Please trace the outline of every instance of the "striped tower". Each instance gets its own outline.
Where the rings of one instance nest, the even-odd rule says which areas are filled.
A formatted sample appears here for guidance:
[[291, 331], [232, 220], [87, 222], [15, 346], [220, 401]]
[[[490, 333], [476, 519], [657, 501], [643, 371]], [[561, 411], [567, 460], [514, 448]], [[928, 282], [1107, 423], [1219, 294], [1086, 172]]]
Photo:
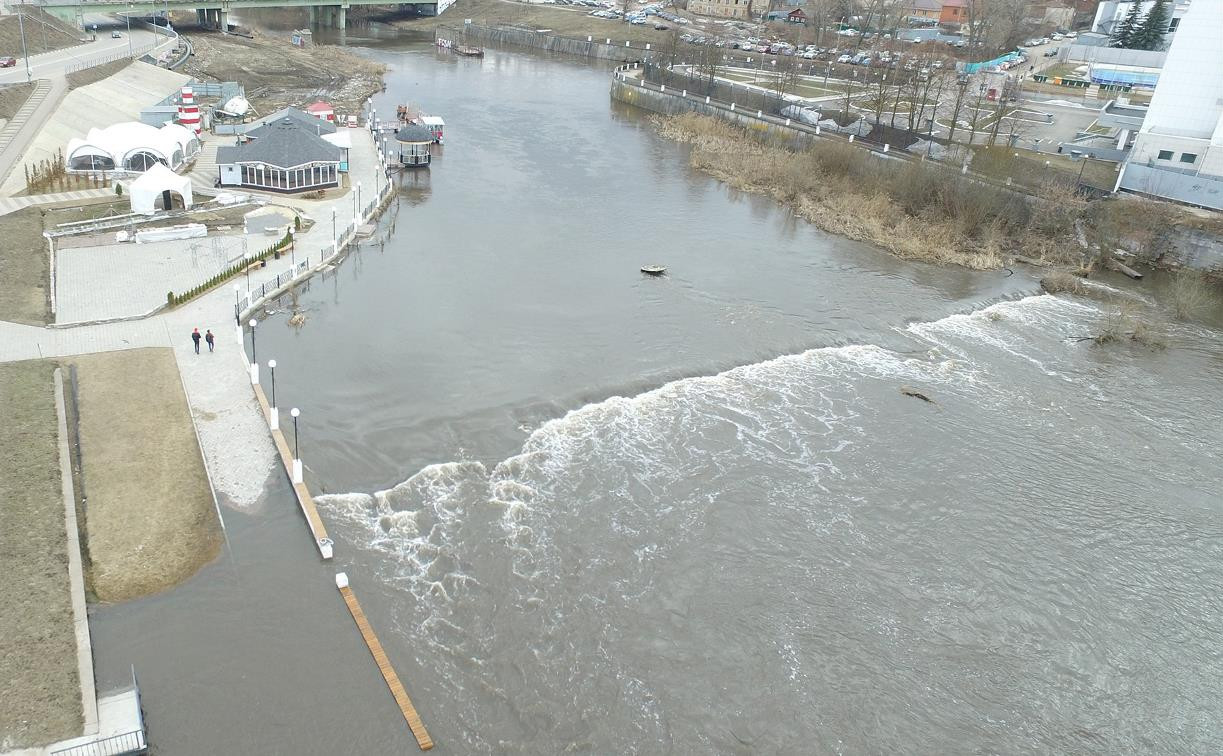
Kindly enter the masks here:
[[181, 95], [177, 118], [179, 124], [193, 131], [194, 133], [199, 134], [201, 130], [200, 115], [198, 106], [195, 102], [192, 87], [186, 86], [181, 88]]

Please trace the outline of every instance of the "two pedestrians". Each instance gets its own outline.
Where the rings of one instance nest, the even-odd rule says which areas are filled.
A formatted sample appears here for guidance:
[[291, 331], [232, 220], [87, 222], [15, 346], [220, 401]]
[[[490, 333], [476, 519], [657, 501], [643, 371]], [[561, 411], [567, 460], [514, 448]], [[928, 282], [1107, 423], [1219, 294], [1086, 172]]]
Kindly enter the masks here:
[[[193, 328], [191, 336], [196, 355], [200, 353], [200, 347], [201, 335], [198, 328]], [[210, 329], [208, 329], [203, 337], [207, 344], [209, 352], [214, 352], [215, 338]]]

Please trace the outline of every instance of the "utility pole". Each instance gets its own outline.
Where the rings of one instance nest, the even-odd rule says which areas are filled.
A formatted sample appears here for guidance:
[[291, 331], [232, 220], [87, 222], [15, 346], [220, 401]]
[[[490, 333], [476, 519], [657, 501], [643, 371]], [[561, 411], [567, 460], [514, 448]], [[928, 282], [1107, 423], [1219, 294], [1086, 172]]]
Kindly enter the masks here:
[[18, 13], [19, 19], [19, 25], [22, 47], [22, 53], [25, 61], [25, 65], [27, 76], [27, 82], [32, 82], [32, 76], [29, 62], [29, 58], [24, 31], [24, 0], [22, 0]]
[[134, 57], [133, 45], [131, 35], [131, 14], [133, 11], [133, 6], [129, 2], [129, 11], [126, 15], [128, 45], [129, 47], [129, 57]]

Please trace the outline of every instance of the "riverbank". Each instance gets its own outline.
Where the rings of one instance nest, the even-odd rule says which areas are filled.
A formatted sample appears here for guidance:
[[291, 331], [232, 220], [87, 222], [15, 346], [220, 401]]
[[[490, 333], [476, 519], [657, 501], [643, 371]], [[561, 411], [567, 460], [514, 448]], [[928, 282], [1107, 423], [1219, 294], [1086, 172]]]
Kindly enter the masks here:
[[626, 40], [642, 47], [648, 43], [654, 50], [672, 38], [672, 30], [655, 30], [652, 24], [636, 25], [618, 20], [608, 20], [588, 15], [591, 9], [583, 6], [562, 6], [516, 2], [509, 0], [465, 0], [443, 16], [402, 18], [394, 17], [390, 20], [391, 25], [399, 29], [432, 33], [437, 28], [461, 25], [464, 19], [471, 19], [472, 24], [493, 27], [513, 27], [530, 31], [544, 31], [557, 36], [585, 39], [588, 35], [598, 40], [610, 38], [623, 45]]
[[185, 24], [182, 31], [190, 37], [195, 52], [178, 71], [204, 81], [237, 81], [244, 84], [247, 98], [258, 113], [267, 115], [287, 106], [301, 107], [320, 99], [330, 102], [339, 114], [357, 114], [370, 96], [383, 88], [382, 77], [386, 67], [335, 45], [317, 45], [298, 47], [291, 44], [288, 33], [252, 30], [253, 37], [224, 34]]
[[0, 364], [0, 449], [5, 449], [5, 462], [0, 467], [0, 570], [5, 575], [0, 587], [0, 684], [0, 753], [15, 748], [35, 746], [79, 734], [83, 722], [69, 579], [64, 502], [62, 497], [53, 383], [54, 363], [47, 360]]
[[1044, 262], [1066, 264], [1077, 262], [1082, 257], [1074, 242], [1074, 221], [1083, 204], [1071, 193], [1051, 187], [1045, 197], [1033, 200], [1040, 208], [1028, 208], [1016, 192], [983, 186], [935, 164], [911, 163], [896, 165], [850, 145], [817, 140], [808, 150], [796, 151], [759, 142], [745, 130], [708, 116], [688, 114], [655, 120], [660, 135], [691, 146], [690, 165], [738, 189], [771, 196], [823, 230], [877, 245], [902, 258], [955, 264], [974, 269], [1001, 268], [1008, 255], [1019, 250]]

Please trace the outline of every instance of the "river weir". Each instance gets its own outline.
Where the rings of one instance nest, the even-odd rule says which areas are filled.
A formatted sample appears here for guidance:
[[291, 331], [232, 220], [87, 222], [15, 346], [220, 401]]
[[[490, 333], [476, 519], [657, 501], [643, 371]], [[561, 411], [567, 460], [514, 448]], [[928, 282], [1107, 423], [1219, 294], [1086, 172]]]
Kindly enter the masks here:
[[[1217, 451], [1223, 441], [1223, 332], [1217, 323], [1161, 321], [1166, 347], [1085, 342], [1112, 313], [1107, 299], [1042, 294], [1034, 278], [901, 262], [878, 250], [821, 233], [766, 198], [740, 194], [688, 168], [685, 148], [658, 138], [647, 114], [608, 102], [605, 67], [490, 48], [481, 60], [455, 56], [426, 42], [352, 38], [390, 69], [379, 113], [411, 99], [447, 116], [447, 144], [428, 171], [407, 172], [374, 237], [298, 294], [307, 325], [291, 329], [280, 312], [263, 320], [259, 348], [278, 359], [278, 391], [302, 408], [301, 441], [338, 564], [361, 588], [361, 603], [441, 753], [1034, 753], [1210, 753], [1220, 740], [1223, 553]], [[416, 748], [379, 690], [367, 684], [370, 707], [345, 709], [366, 753]], [[285, 583], [281, 546], [261, 546], [258, 570], [242, 574], [243, 590], [271, 595]], [[276, 627], [286, 643], [348, 643], [352, 630], [325, 621], [311, 628]], [[353, 744], [276, 732], [275, 744], [304, 754]], [[1104, 279], [1145, 311], [1164, 312], [1149, 292]], [[230, 528], [236, 542], [267, 537], [243, 515]], [[668, 276], [642, 276], [642, 259], [666, 260]], [[216, 752], [218, 734], [196, 730], [198, 753]], [[296, 688], [288, 694], [316, 706], [325, 696]], [[208, 607], [209, 587], [184, 588]], [[352, 692], [353, 674], [328, 668]], [[225, 701], [209, 715], [228, 722]]]

